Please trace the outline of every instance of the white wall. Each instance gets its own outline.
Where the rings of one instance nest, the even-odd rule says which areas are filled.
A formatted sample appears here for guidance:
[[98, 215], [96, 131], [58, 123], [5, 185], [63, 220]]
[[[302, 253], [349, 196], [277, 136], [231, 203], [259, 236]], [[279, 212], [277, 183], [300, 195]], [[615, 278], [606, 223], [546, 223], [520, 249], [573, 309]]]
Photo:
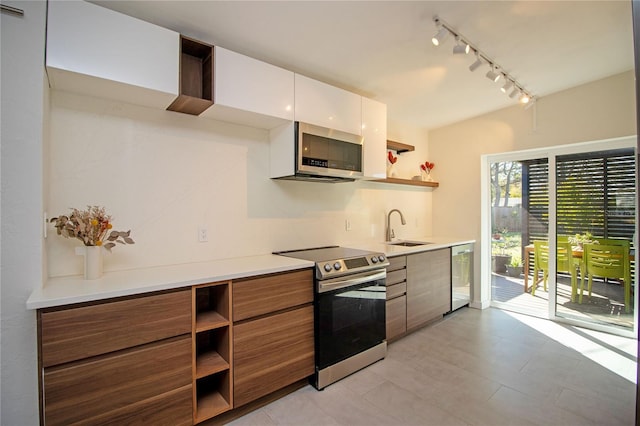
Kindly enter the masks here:
[[[438, 166], [440, 187], [433, 195], [433, 228], [443, 233], [459, 233], [472, 236], [480, 243], [480, 167], [482, 155], [621, 137], [636, 134], [635, 87], [633, 71], [621, 74], [541, 98], [535, 107], [525, 110], [518, 105], [438, 129], [429, 132], [429, 153]], [[479, 304], [479, 269], [480, 265], [479, 250], [476, 250], [476, 265], [475, 302]]]
[[[49, 175], [47, 212], [52, 216], [67, 213], [69, 207], [83, 208], [87, 205], [104, 205], [113, 216], [114, 228], [120, 230], [132, 229], [133, 246], [118, 246], [105, 256], [105, 271], [174, 264], [267, 253], [277, 250], [332, 244], [346, 244], [350, 241], [365, 240], [383, 241], [385, 213], [394, 208], [401, 208], [407, 219], [407, 226], [394, 226], [397, 236], [408, 238], [431, 234], [430, 210], [432, 193], [425, 189], [367, 182], [331, 184], [269, 180], [269, 148], [267, 131], [166, 111], [158, 110], [52, 90]], [[53, 227], [46, 242], [50, 277], [82, 273], [82, 259], [74, 254], [74, 247], [81, 243], [56, 236]], [[417, 174], [419, 160], [411, 159], [421, 152], [417, 150], [410, 155], [405, 153], [398, 164], [405, 175]], [[405, 131], [403, 143], [420, 142], [424, 133]], [[208, 228], [209, 243], [197, 242], [198, 225]], [[344, 230], [347, 218], [351, 222], [352, 231]]]
[[38, 425], [38, 382], [36, 340], [36, 312], [26, 310], [25, 302], [32, 290], [42, 284], [43, 269], [42, 222], [43, 176], [43, 79], [45, 2], [3, 1], [3, 3], [24, 10], [24, 18], [1, 13], [1, 170], [1, 258], [0, 262], [1, 298], [1, 388], [0, 425]]

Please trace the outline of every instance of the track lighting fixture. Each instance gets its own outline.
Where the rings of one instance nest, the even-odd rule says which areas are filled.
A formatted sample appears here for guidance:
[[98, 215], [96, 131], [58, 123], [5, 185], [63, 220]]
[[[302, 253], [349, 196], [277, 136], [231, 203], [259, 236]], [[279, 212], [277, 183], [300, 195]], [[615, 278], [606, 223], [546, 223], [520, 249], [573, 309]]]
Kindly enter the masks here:
[[496, 65], [491, 64], [491, 69], [487, 72], [486, 77], [493, 81], [493, 82], [497, 82], [499, 79], [501, 75], [498, 71], [497, 67], [494, 66]]
[[453, 54], [468, 54], [470, 50], [470, 46], [466, 42], [462, 42], [462, 45], [461, 42], [460, 37], [456, 37], [456, 44], [453, 49]]
[[483, 64], [483, 62], [478, 53], [476, 51], [476, 61], [472, 63], [469, 67], [469, 70], [473, 72]]
[[436, 35], [432, 38], [432, 43], [436, 46], [441, 45], [449, 34], [455, 37], [456, 43], [453, 48], [453, 54], [467, 54], [472, 50], [475, 54], [475, 61], [469, 67], [471, 73], [485, 64], [490, 65], [490, 69], [485, 76], [494, 82], [498, 82], [501, 77], [506, 81], [500, 90], [506, 94], [511, 90], [508, 96], [512, 99], [518, 97], [519, 102], [527, 105], [527, 109], [537, 99], [521, 86], [514, 77], [504, 71], [504, 68], [497, 64], [493, 60], [474, 45], [465, 37], [455, 30], [448, 24], [438, 17], [434, 17], [434, 21], [438, 30]]
[[439, 22], [436, 18], [436, 23], [439, 29], [432, 39], [432, 43], [436, 46], [438, 46], [445, 40], [449, 33], [448, 29], [445, 27], [439, 24]]
[[506, 79], [506, 76], [505, 78], [506, 82], [500, 90], [504, 93], [507, 93], [513, 86], [513, 82], [509, 80]]

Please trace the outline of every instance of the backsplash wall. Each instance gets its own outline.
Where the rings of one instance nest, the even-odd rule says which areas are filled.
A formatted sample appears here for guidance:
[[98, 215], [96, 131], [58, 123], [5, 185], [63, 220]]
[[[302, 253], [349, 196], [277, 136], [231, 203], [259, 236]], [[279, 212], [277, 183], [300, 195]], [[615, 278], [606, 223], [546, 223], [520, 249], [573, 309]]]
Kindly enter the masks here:
[[[103, 205], [113, 217], [114, 230], [131, 230], [136, 245], [116, 247], [105, 255], [105, 271], [131, 269], [268, 253], [279, 250], [366, 240], [383, 241], [386, 213], [393, 208], [401, 209], [407, 219], [407, 226], [401, 226], [397, 217], [392, 218], [397, 237], [409, 238], [431, 235], [431, 192], [422, 188], [366, 182], [337, 184], [279, 181], [269, 179], [269, 147], [267, 131], [185, 115], [56, 91], [51, 91], [48, 173], [48, 204], [45, 208], [50, 217], [69, 212], [70, 207], [83, 208], [87, 205]], [[82, 270], [82, 257], [75, 255], [74, 248], [82, 243], [55, 235], [55, 229], [50, 224], [46, 246], [49, 277], [80, 274]], [[417, 174], [417, 165], [426, 160], [426, 133], [403, 129], [402, 142], [416, 145], [416, 151], [402, 155], [397, 165], [402, 178]], [[198, 226], [208, 228], [208, 242], [198, 242]], [[345, 220], [351, 223], [351, 231], [345, 229]]]

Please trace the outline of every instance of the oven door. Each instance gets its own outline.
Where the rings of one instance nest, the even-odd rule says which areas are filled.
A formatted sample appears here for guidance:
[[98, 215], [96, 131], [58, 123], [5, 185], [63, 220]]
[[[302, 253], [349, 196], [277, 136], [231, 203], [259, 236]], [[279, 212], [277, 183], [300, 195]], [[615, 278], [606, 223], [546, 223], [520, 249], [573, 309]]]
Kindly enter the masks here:
[[385, 285], [386, 275], [386, 269], [372, 271], [328, 280], [318, 281], [316, 296], [316, 368], [320, 370], [353, 356], [385, 341], [386, 337], [385, 315], [386, 289]]

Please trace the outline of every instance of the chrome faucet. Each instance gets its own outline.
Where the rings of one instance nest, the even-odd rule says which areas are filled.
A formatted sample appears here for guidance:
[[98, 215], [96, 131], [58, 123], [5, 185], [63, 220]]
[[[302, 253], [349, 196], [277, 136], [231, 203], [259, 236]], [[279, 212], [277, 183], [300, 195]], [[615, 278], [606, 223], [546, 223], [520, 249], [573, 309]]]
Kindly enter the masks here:
[[391, 229], [390, 224], [390, 217], [393, 212], [395, 212], [399, 213], [402, 225], [406, 225], [406, 222], [404, 217], [401, 211], [397, 209], [394, 209], [389, 212], [387, 216], [386, 229], [386, 241], [388, 242], [392, 240], [395, 236], [393, 229]]

